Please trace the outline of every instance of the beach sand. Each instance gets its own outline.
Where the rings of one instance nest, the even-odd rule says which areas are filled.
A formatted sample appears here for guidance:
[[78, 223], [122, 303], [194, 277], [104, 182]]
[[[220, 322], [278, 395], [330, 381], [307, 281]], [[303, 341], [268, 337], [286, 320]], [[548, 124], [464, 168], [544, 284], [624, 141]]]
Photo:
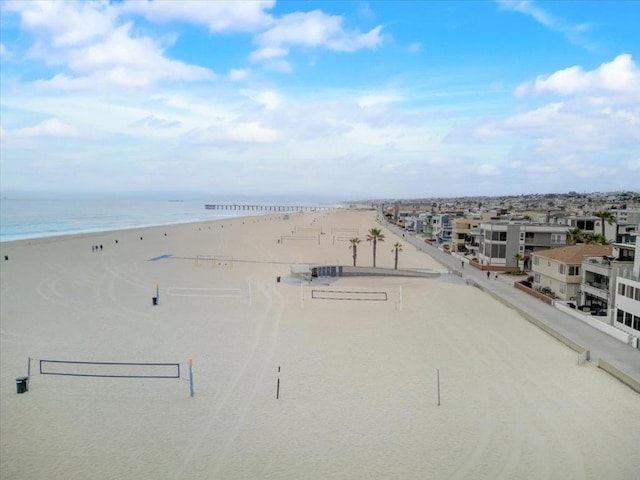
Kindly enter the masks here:
[[[431, 278], [353, 277], [302, 282], [290, 273], [309, 264], [353, 264], [348, 239], [376, 226], [374, 211], [341, 210], [299, 213], [5, 243], [0, 246], [1, 263], [0, 334], [0, 477], [8, 479], [491, 479], [637, 479], [640, 471], [640, 396], [591, 364], [577, 365], [577, 354], [521, 318], [519, 314], [453, 275]], [[40, 360], [180, 363], [181, 379], [77, 377], [39, 374]], [[400, 254], [400, 267], [439, 271], [444, 267], [407, 244]], [[393, 268], [392, 244], [403, 241], [383, 229], [388, 238], [378, 245], [377, 266]], [[364, 240], [358, 247], [358, 266], [372, 265], [372, 246]], [[30, 391], [17, 395], [15, 378], [26, 374], [31, 356]], [[195, 396], [190, 397], [187, 360], [193, 359]], [[45, 363], [44, 368], [73, 369], [77, 366]], [[333, 300], [321, 297], [348, 297], [386, 300]], [[148, 372], [142, 367], [130, 366], [127, 373]], [[107, 372], [109, 367], [92, 366], [90, 372]], [[159, 305], [151, 305], [158, 284]], [[437, 371], [440, 379], [440, 401], [437, 405]]]

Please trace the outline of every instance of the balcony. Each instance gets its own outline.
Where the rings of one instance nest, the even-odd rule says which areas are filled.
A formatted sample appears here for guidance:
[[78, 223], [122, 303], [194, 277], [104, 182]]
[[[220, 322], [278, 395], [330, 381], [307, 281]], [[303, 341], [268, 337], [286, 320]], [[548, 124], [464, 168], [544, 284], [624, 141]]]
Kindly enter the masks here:
[[584, 257], [582, 265], [584, 272], [590, 272], [607, 277], [611, 277], [611, 268], [612, 270], [611, 261], [606, 257]]
[[607, 288], [604, 288], [604, 284], [598, 284], [594, 282], [589, 282], [581, 284], [581, 289], [583, 293], [592, 295], [592, 296], [600, 298], [608, 301], [609, 296], [609, 292]]

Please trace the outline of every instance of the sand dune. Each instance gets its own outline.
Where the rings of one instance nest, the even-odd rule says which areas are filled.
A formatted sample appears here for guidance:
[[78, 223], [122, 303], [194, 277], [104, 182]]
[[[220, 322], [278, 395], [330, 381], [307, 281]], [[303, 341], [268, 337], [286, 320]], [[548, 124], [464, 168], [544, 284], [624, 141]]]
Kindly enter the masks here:
[[[290, 273], [310, 264], [353, 264], [347, 239], [376, 226], [373, 211], [339, 211], [280, 215], [7, 243], [2, 245], [1, 296], [1, 424], [1, 478], [98, 479], [130, 478], [177, 479], [333, 479], [410, 478], [635, 479], [640, 471], [640, 396], [588, 363], [578, 367], [576, 354], [485, 294], [451, 275], [436, 279], [359, 277], [301, 282]], [[39, 359], [115, 362], [180, 363], [181, 379], [137, 379], [39, 375]], [[400, 267], [440, 271], [443, 266], [407, 245], [400, 254]], [[393, 268], [392, 244], [401, 240], [386, 231], [387, 239], [378, 246], [377, 266]], [[32, 370], [29, 393], [16, 395], [15, 378], [26, 373], [29, 356]], [[359, 244], [358, 265], [372, 264], [371, 244]], [[187, 361], [195, 361], [195, 396], [190, 398]], [[441, 405], [437, 405], [436, 370], [440, 376]], [[159, 285], [159, 306], [151, 305]], [[103, 245], [103, 251], [92, 252], [91, 245]]]

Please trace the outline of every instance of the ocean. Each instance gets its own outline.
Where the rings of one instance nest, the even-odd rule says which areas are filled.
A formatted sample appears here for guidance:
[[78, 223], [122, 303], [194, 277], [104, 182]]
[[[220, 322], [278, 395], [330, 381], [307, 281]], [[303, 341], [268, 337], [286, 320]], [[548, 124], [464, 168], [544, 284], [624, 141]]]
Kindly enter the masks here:
[[[23, 199], [3, 198], [0, 202], [0, 242], [71, 234], [118, 230], [123, 229], [215, 220], [245, 216], [273, 213], [267, 210], [206, 210], [205, 203], [273, 205], [290, 205], [292, 202], [278, 202], [271, 198], [267, 201], [254, 200], [246, 201], [221, 200], [217, 201], [191, 200], [172, 200], [84, 198], [53, 198]], [[300, 202], [294, 205], [319, 205]]]

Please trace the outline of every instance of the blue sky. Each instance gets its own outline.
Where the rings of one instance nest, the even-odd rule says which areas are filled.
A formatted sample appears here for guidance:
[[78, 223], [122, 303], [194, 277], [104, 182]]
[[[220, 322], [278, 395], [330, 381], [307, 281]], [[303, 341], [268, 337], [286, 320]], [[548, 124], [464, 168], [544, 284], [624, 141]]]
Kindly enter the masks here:
[[0, 2], [0, 189], [3, 195], [28, 192], [182, 193], [196, 195], [314, 195], [341, 199], [520, 194], [577, 191], [639, 190], [640, 186], [640, 1], [435, 1], [275, 2], [170, 1], [60, 2]]

